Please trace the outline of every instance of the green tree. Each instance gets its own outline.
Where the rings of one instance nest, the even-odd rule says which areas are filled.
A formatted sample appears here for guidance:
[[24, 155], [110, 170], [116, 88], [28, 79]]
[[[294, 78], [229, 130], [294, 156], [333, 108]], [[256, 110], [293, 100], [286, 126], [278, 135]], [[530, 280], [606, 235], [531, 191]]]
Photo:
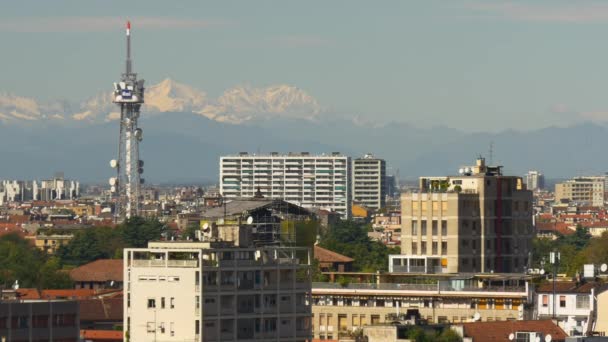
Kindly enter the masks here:
[[191, 222], [193, 223], [188, 224], [184, 232], [184, 234], [182, 234], [182, 239], [187, 240], [187, 239], [192, 240], [194, 240], [196, 237], [196, 233], [199, 229], [200, 230], [199, 226], [197, 223]]
[[155, 240], [159, 240], [167, 228], [160, 222], [154, 219], [145, 219], [141, 217], [133, 217], [128, 219], [118, 227], [121, 231], [123, 240], [126, 246], [131, 247], [140, 248], [147, 247], [147, 242]]

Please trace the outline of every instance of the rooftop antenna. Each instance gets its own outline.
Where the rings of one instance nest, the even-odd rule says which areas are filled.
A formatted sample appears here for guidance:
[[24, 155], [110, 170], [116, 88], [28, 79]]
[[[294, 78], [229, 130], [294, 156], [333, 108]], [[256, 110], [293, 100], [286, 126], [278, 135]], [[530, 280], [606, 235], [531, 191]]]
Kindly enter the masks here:
[[489, 147], [489, 164], [487, 165], [494, 165], [493, 162], [494, 143], [493, 140], [492, 142], [491, 140]]

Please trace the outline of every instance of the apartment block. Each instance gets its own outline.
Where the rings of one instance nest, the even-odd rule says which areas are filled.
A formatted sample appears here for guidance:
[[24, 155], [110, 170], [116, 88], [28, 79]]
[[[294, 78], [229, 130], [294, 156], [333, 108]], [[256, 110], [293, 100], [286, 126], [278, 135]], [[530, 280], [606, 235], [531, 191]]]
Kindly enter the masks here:
[[291, 247], [295, 232], [290, 230], [294, 222], [310, 217], [308, 211], [285, 201], [260, 198], [242, 200], [236, 199], [229, 202], [224, 207], [210, 208], [202, 214], [196, 241], [178, 241], [149, 242], [148, 248], [125, 249], [124, 264], [125, 317], [124, 326], [132, 341], [305, 341], [311, 339], [311, 277], [310, 270], [311, 258], [310, 247]]
[[605, 176], [591, 176], [587, 177], [577, 177], [555, 185], [555, 203], [573, 203], [579, 205], [588, 205], [598, 207], [604, 207]]
[[416, 309], [428, 323], [452, 324], [456, 323], [473, 322], [476, 316], [483, 322], [498, 321], [513, 321], [529, 318], [530, 314], [525, 309], [525, 305], [532, 302], [532, 290], [525, 276], [515, 277], [497, 275], [493, 279], [462, 275], [449, 279], [439, 280], [431, 278], [410, 279], [408, 283], [352, 283], [345, 285], [334, 283], [313, 283], [312, 293], [313, 307], [313, 333], [315, 339], [337, 339], [347, 336], [349, 332], [371, 325], [388, 324], [402, 320], [409, 309]]
[[532, 191], [544, 189], [545, 185], [545, 180], [544, 176], [541, 172], [534, 170], [530, 170], [526, 175], [526, 183], [527, 189]]
[[51, 201], [55, 200], [72, 199], [79, 197], [80, 193], [80, 185], [78, 181], [70, 180], [65, 180], [63, 174], [59, 173], [53, 178], [48, 180], [44, 180], [40, 182], [36, 181], [8, 180], [4, 180], [0, 181], [0, 206], [6, 202], [21, 202], [35, 200]]
[[338, 212], [344, 218], [350, 218], [352, 197], [350, 180], [351, 168], [350, 158], [339, 153], [333, 153], [326, 155], [312, 155], [308, 152], [283, 154], [273, 153], [266, 155], [255, 155], [244, 153], [232, 156], [224, 156], [220, 158], [220, 193], [227, 199], [254, 197], [258, 189], [265, 198], [281, 199], [306, 208], [320, 208]]
[[401, 200], [402, 208], [401, 256], [391, 256], [389, 267], [393, 272], [421, 273], [504, 272], [524, 272], [528, 263], [528, 254], [534, 234], [532, 222], [532, 192], [525, 189], [521, 177], [502, 175], [501, 167], [486, 166], [484, 158], [479, 158], [475, 166], [462, 168], [459, 176], [439, 177], [421, 177], [418, 192], [403, 193]]
[[352, 194], [354, 203], [370, 209], [378, 210], [385, 207], [387, 193], [386, 174], [386, 164], [385, 160], [377, 158], [370, 154], [366, 154], [363, 158], [352, 159]]

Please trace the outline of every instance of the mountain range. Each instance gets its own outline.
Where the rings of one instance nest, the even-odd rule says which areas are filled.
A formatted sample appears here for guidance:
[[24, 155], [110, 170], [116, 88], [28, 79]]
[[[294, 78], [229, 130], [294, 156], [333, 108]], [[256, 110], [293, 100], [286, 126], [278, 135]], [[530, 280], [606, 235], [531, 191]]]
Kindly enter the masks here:
[[[403, 122], [381, 123], [333, 113], [319, 104], [316, 99], [302, 89], [288, 85], [276, 85], [265, 87], [238, 86], [227, 90], [217, 98], [210, 98], [205, 92], [190, 86], [168, 79], [147, 88], [139, 126], [144, 129], [144, 139], [140, 146], [142, 159], [146, 162], [145, 178], [152, 182], [217, 182], [219, 156], [244, 151], [252, 153], [303, 151], [326, 153], [337, 151], [356, 157], [369, 152], [386, 159], [392, 172], [399, 170], [400, 177], [412, 179], [421, 175], [454, 174], [460, 166], [472, 164], [477, 156], [482, 155], [505, 167], [505, 173], [520, 175], [530, 169], [537, 169], [554, 178], [603, 173], [608, 163], [604, 147], [608, 145], [608, 128], [602, 124], [586, 122], [566, 127], [555, 126], [534, 130], [507, 130], [499, 132], [468, 132], [443, 126], [419, 127], [404, 118]], [[111, 102], [110, 92], [101, 92], [80, 103], [58, 100], [45, 102], [8, 93], [0, 93], [0, 178], [37, 179], [50, 176], [56, 171], [64, 171], [66, 176], [88, 182], [100, 182], [113, 174], [107, 162], [116, 156], [118, 131], [118, 107]], [[491, 156], [488, 150], [491, 143], [494, 147]]]

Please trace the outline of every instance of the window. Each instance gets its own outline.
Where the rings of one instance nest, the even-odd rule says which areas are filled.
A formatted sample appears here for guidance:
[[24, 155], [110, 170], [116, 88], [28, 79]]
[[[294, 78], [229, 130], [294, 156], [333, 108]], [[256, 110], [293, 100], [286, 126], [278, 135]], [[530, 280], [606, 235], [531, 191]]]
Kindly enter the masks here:
[[432, 222], [432, 234], [433, 236], [437, 236], [438, 232], [438, 221], [434, 220]]
[[147, 301], [147, 307], [150, 308], [154, 308], [156, 307], [155, 303], [155, 299], [150, 299], [150, 297]]
[[418, 232], [418, 221], [414, 220], [412, 220], [412, 236], [417, 236]]
[[443, 236], [447, 236], [447, 220], [442, 220], [441, 223], [441, 235]]
[[427, 215], [427, 211], [428, 203], [426, 202], [421, 202], [421, 216], [425, 216]]
[[442, 210], [443, 214], [441, 215], [445, 215], [445, 214], [447, 211], [448, 205], [447, 201], [443, 201], [441, 202]]
[[378, 315], [371, 315], [371, 324], [374, 325], [379, 324], [380, 322], [380, 316]]
[[436, 201], [432, 201], [432, 207], [433, 215], [436, 215], [439, 211], [439, 203]]
[[165, 326], [164, 322], [161, 322], [160, 325], [160, 330], [161, 334], [164, 334], [165, 332]]
[[542, 307], [548, 307], [548, 295], [542, 295]]
[[165, 297], [161, 297], [161, 309], [164, 309], [165, 307]]
[[413, 255], [417, 255], [418, 254], [417, 243], [418, 242], [412, 242], [412, 250], [411, 254]]
[[147, 331], [148, 333], [152, 333], [156, 331], [155, 330], [154, 322], [147, 322]]
[[174, 322], [170, 322], [170, 335], [173, 336], [175, 335], [174, 324]]
[[565, 308], [566, 306], [566, 296], [564, 295], [560, 295], [559, 298], [559, 307], [561, 308]]
[[446, 255], [447, 253], [447, 241], [442, 241], [441, 244], [441, 255]]
[[427, 253], [426, 242], [427, 241], [422, 241], [421, 244], [421, 254], [424, 255]]
[[172, 297], [170, 299], [170, 308], [173, 309], [175, 308], [175, 299], [176, 298]]
[[438, 243], [435, 241], [433, 241], [432, 244], [432, 255], [437, 255], [438, 253]]
[[412, 215], [416, 215], [417, 217], [418, 211], [418, 202], [414, 201], [412, 201]]
[[198, 335], [200, 334], [200, 322], [199, 320], [195, 320], [195, 334]]
[[196, 309], [200, 309], [200, 296], [196, 295], [198, 296], [195, 296], [195, 307]]
[[576, 308], [579, 309], [589, 309], [590, 307], [590, 299], [588, 295], [577, 295], [576, 298]]
[[423, 220], [422, 222], [421, 220], [421, 234], [422, 236], [426, 236], [427, 234], [427, 221]]

